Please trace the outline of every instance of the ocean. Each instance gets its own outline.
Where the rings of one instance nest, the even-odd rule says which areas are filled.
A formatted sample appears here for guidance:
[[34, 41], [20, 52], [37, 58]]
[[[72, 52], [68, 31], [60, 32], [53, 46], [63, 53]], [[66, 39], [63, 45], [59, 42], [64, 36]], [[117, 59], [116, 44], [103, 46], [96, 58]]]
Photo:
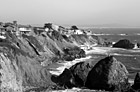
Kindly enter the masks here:
[[93, 34], [94, 33], [96, 35], [97, 35], [105, 39], [106, 40], [114, 42], [120, 41], [118, 40], [123, 39], [127, 39], [134, 43], [139, 42], [140, 42], [140, 28], [89, 28], [84, 30], [87, 30], [85, 31], [91, 30]]
[[[98, 36], [103, 38], [108, 41], [115, 42], [116, 42], [122, 39], [127, 39], [131, 41], [133, 43], [140, 43], [140, 28], [92, 28], [87, 30], [92, 30], [93, 33]], [[134, 79], [134, 78], [137, 72], [140, 72], [140, 49], [124, 50], [126, 49], [120, 49], [116, 50], [111, 50], [109, 53], [109, 54], [114, 56], [117, 60], [123, 63], [126, 67], [129, 73], [129, 79], [135, 80]], [[104, 55], [100, 55], [98, 54], [95, 56], [102, 56]], [[95, 55], [95, 53], [91, 55], [94, 57]]]

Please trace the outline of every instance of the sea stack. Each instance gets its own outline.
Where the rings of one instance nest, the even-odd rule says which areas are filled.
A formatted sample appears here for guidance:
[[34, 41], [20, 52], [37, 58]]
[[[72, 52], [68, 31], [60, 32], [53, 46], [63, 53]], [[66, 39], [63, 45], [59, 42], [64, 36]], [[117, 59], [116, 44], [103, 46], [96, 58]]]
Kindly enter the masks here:
[[119, 41], [112, 46], [114, 47], [127, 49], [132, 49], [136, 46], [128, 40], [127, 39], [123, 39]]
[[115, 90], [116, 88], [117, 87], [122, 84], [127, 84], [128, 80], [127, 80], [128, 78], [127, 73], [128, 75], [128, 71], [127, 71], [125, 66], [120, 62], [116, 60], [113, 56], [109, 56], [99, 61], [92, 69], [89, 73], [87, 77], [87, 82], [86, 80], [85, 86], [90, 89], [104, 90], [111, 91]]

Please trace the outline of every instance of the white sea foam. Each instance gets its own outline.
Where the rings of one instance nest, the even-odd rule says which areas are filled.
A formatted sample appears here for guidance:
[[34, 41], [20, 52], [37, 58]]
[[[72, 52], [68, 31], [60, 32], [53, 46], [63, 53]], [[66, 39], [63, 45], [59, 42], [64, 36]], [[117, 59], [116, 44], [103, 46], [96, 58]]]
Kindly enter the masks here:
[[[134, 56], [134, 55], [126, 54], [122, 54], [114, 53], [110, 53], [110, 55], [119, 56]], [[136, 56], [137, 55], [135, 55], [135, 56]]]
[[135, 84], [134, 83], [134, 80], [132, 79], [130, 79], [128, 80], [131, 85]]
[[121, 50], [126, 50], [121, 48], [117, 48], [105, 47], [92, 47], [92, 50], [87, 50], [85, 51], [87, 55], [90, 54], [108, 54], [112, 52], [112, 51]]
[[140, 52], [140, 51], [139, 47], [138, 49], [127, 50], [130, 52], [134, 52], [132, 53], [136, 52]]
[[114, 35], [112, 34], [105, 34], [101, 33], [101, 34], [94, 33], [93, 35], [98, 35], [96, 36], [105, 35]]
[[6, 37], [4, 36], [0, 36], [1, 39], [6, 39]]
[[140, 35], [140, 33], [135, 33], [135, 35]]
[[123, 36], [128, 35], [126, 34], [117, 34]]
[[[99, 54], [108, 55], [123, 56], [134, 56], [133, 54], [122, 54], [116, 53], [113, 51], [128, 51], [132, 52], [137, 50], [126, 50], [121, 48], [117, 48], [105, 47], [93, 47], [92, 50], [85, 50], [86, 54], [86, 55], [93, 54]], [[71, 62], [67, 61], [62, 63], [58, 63], [62, 65], [61, 66], [55, 69], [54, 67], [55, 71], [51, 71], [49, 72], [55, 75], [60, 75], [63, 71], [65, 68], [69, 68], [73, 65], [79, 62], [85, 61], [93, 57], [91, 56], [86, 56], [88, 57], [72, 60], [74, 61], [69, 61]], [[138, 55], [134, 55], [136, 56], [140, 56]]]
[[140, 68], [133, 67], [129, 67], [133, 70], [140, 70]]
[[61, 66], [55, 69], [57, 70], [53, 71], [50, 71], [50, 73], [55, 75], [59, 75], [63, 72], [65, 68], [69, 68], [73, 65], [79, 62], [86, 61], [86, 60], [91, 58], [91, 56], [86, 56], [88, 57], [72, 60], [74, 61], [69, 61], [71, 62], [67, 61], [59, 64], [61, 64]]

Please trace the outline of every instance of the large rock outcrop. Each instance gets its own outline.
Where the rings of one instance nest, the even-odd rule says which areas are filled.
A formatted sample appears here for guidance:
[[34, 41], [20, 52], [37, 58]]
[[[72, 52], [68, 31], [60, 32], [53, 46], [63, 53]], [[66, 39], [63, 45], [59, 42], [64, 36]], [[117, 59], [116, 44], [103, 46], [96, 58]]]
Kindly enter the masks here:
[[140, 90], [140, 73], [137, 73], [134, 80], [134, 85], [133, 83], [132, 88], [136, 90]]
[[[70, 69], [65, 69], [61, 75], [53, 77], [52, 75], [52, 79], [55, 79], [52, 81], [58, 84], [64, 85], [69, 88], [70, 87], [69, 85], [70, 84], [74, 84], [72, 85], [71, 86], [72, 88], [72, 86], [74, 87], [85, 87], [85, 84], [88, 74], [94, 66], [98, 60], [101, 60], [98, 58], [95, 59], [95, 57], [93, 61], [92, 59], [90, 60], [89, 60], [77, 63], [69, 68]], [[69, 84], [68, 84], [65, 80], [69, 81]], [[65, 79], [64, 81], [64, 77], [65, 75]], [[63, 77], [63, 78], [60, 77], [64, 76]], [[73, 77], [68, 77], [71, 76]], [[61, 82], [62, 81], [64, 82]]]
[[58, 85], [65, 88], [71, 88], [76, 86], [75, 81], [75, 79], [72, 73], [69, 69], [65, 69], [61, 75], [57, 76], [55, 76], [55, 75], [51, 77], [52, 81], [56, 83]]
[[85, 51], [84, 50], [79, 48], [75, 46], [76, 47], [70, 48], [64, 48], [63, 50], [65, 54], [63, 57], [63, 59], [67, 61], [71, 61], [75, 59], [75, 58], [79, 58], [87, 56], [85, 55]]
[[99, 61], [92, 69], [89, 73], [87, 77], [87, 79], [85, 85], [87, 88], [92, 89], [104, 90], [108, 90], [112, 91], [116, 89], [117, 86], [118, 88], [120, 84], [122, 86], [124, 83], [124, 87], [128, 82], [127, 80], [128, 78], [127, 76], [128, 72], [123, 64], [115, 59], [113, 56], [108, 56], [110, 57], [107, 57]]
[[114, 44], [113, 47], [121, 48], [128, 49], [133, 49], [135, 45], [128, 40], [126, 39], [122, 39], [124, 40], [121, 40]]
[[70, 66], [70, 71], [71, 71], [75, 79], [75, 82], [78, 87], [84, 87], [86, 80], [88, 74], [91, 69], [92, 69], [93, 65], [91, 62], [80, 62], [76, 64], [71, 67]]
[[52, 76], [52, 81], [61, 86], [65, 86], [66, 88], [79, 87], [84, 87], [85, 85], [86, 79], [89, 72], [92, 68], [94, 65], [95, 64], [93, 64], [89, 61], [87, 62], [81, 62], [77, 63], [69, 68], [70, 69], [65, 69], [61, 75], [57, 76]]

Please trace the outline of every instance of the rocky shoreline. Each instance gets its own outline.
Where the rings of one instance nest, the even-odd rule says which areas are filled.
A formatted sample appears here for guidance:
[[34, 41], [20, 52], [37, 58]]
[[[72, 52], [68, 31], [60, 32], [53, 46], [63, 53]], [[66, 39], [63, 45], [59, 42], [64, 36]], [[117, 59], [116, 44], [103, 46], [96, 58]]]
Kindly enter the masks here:
[[[0, 91], [3, 92], [53, 92], [51, 91], [58, 92], [105, 92], [109, 91], [120, 92], [137, 92], [139, 89], [139, 73], [137, 74], [133, 85], [129, 84], [128, 74], [129, 74], [125, 66], [119, 61], [114, 57], [108, 53], [113, 49], [108, 50], [105, 48], [100, 49], [101, 46], [104, 45], [104, 40], [96, 36], [92, 35], [91, 36], [84, 34], [71, 35], [67, 36], [63, 34], [60, 29], [58, 30], [55, 28], [60, 28], [50, 24], [45, 25], [44, 31], [40, 32], [35, 29], [27, 34], [16, 35], [16, 33], [6, 30], [4, 36], [6, 38], [0, 38], [0, 87], [1, 85]], [[100, 53], [107, 55], [105, 57], [101, 58], [92, 57], [89, 55], [93, 52], [97, 54]], [[93, 49], [90, 51], [84, 50], [79, 47], [85, 45], [89, 47], [86, 49]], [[100, 47], [91, 47], [95, 44]], [[80, 33], [83, 31], [76, 31]], [[117, 48], [113, 48], [114, 51]], [[60, 71], [54, 71], [58, 69]], [[80, 29], [75, 29], [78, 30]]]

